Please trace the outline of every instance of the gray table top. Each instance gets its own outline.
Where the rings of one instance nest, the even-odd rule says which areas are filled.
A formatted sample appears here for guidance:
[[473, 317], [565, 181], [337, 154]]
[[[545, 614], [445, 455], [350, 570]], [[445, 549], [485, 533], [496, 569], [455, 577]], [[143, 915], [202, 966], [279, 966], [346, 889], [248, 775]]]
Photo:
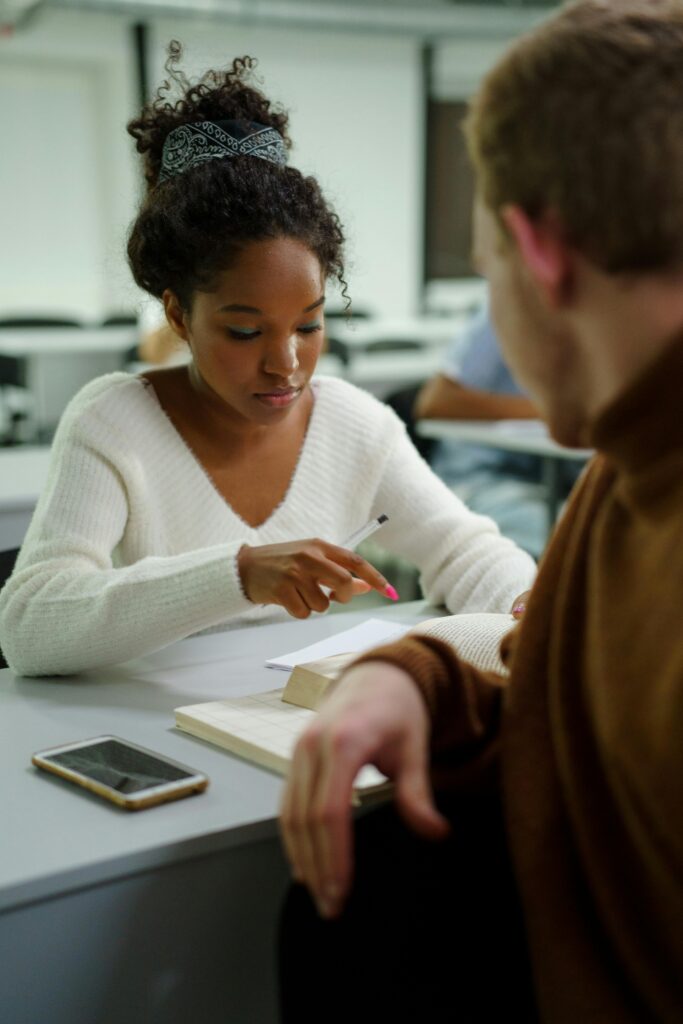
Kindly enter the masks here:
[[424, 419], [417, 422], [416, 428], [418, 435], [430, 438], [476, 444], [505, 450], [566, 460], [585, 461], [595, 453], [590, 449], [568, 448], [560, 445], [551, 438], [544, 423], [539, 420], [507, 420], [493, 421], [471, 420], [434, 420]]
[[[174, 709], [179, 706], [272, 689], [286, 682], [285, 675], [264, 667], [265, 659], [295, 649], [376, 616], [411, 624], [442, 613], [418, 601], [389, 607], [244, 628], [185, 640], [147, 657], [83, 675], [50, 680], [17, 678], [7, 669], [0, 672], [2, 806], [0, 840], [0, 910], [243, 843], [275, 836], [282, 778], [174, 728]], [[211, 781], [206, 793], [139, 812], [124, 812], [84, 790], [31, 766], [30, 756], [38, 750], [103, 734], [115, 734], [208, 773]]]
[[0, 353], [17, 358], [26, 358], [34, 356], [76, 354], [99, 352], [115, 352], [124, 351], [136, 345], [139, 338], [139, 332], [137, 326], [109, 327], [45, 327], [36, 328], [20, 328], [0, 327]]
[[50, 456], [50, 446], [35, 446], [22, 445], [0, 449], [0, 511], [18, 508], [34, 508], [47, 478]]

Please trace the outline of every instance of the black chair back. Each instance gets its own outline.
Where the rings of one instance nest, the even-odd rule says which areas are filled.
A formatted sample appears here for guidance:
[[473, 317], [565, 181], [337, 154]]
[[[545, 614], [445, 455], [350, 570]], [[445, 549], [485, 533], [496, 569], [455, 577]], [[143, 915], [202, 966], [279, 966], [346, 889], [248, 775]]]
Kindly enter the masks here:
[[433, 439], [423, 437], [417, 434], [415, 429], [416, 421], [413, 412], [415, 402], [422, 385], [418, 384], [392, 392], [384, 398], [384, 402], [393, 409], [406, 426], [407, 432], [415, 447], [425, 460], [429, 463], [433, 452], [435, 443]]
[[398, 339], [385, 338], [366, 343], [363, 347], [363, 351], [367, 353], [385, 352], [415, 351], [424, 349], [424, 344], [419, 341], [400, 338]]
[[25, 316], [0, 317], [0, 329], [4, 328], [21, 329], [31, 329], [47, 327], [66, 327], [81, 328], [83, 325], [80, 321], [70, 318], [58, 316], [52, 316], [29, 315]]
[[[12, 574], [17, 558], [19, 552], [18, 548], [0, 551], [0, 590]], [[0, 649], [0, 668], [4, 668], [8, 666]]]
[[11, 387], [22, 388], [26, 387], [26, 360], [2, 354], [0, 356], [0, 388], [5, 387]]
[[132, 312], [124, 312], [112, 313], [101, 320], [101, 327], [134, 326], [138, 326], [138, 318], [136, 314]]
[[351, 321], [360, 319], [365, 320], [373, 319], [375, 315], [371, 310], [362, 307], [358, 308], [352, 305], [350, 309], [339, 306], [330, 306], [325, 308], [325, 317], [326, 321], [331, 319], [336, 320]]

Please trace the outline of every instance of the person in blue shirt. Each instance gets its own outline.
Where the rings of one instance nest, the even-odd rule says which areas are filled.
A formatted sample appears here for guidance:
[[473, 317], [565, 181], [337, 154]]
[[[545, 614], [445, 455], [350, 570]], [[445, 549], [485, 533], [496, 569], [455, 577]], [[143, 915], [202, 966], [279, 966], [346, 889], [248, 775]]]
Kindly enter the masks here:
[[[541, 461], [539, 457], [446, 440], [437, 443], [431, 454], [432, 468], [470, 508], [493, 519], [503, 533], [537, 558], [542, 553], [548, 533], [547, 510], [541, 478]], [[418, 393], [413, 411], [414, 419], [454, 419], [471, 420], [536, 419], [539, 413], [515, 382], [501, 355], [486, 302], [449, 346], [441, 372], [427, 382]]]

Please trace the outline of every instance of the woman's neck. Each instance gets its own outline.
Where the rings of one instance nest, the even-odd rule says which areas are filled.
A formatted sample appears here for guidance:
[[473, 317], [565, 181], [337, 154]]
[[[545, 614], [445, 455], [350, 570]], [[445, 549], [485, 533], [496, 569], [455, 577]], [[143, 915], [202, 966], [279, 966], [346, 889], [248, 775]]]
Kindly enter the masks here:
[[297, 445], [306, 429], [313, 405], [313, 395], [309, 387], [287, 416], [272, 424], [255, 422], [241, 415], [229, 406], [204, 382], [193, 363], [184, 366], [155, 371], [145, 375], [153, 386], [161, 405], [180, 433], [208, 454], [214, 451], [225, 457], [228, 453], [235, 454], [251, 451], [272, 443], [285, 444], [290, 440]]

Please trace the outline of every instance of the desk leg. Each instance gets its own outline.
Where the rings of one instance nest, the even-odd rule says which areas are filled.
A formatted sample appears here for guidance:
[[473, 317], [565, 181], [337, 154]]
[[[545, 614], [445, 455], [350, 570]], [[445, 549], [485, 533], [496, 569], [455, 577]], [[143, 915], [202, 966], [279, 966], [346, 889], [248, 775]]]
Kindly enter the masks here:
[[561, 478], [560, 467], [560, 461], [552, 456], [543, 456], [543, 480], [546, 490], [546, 497], [548, 517], [548, 537], [553, 529], [557, 518], [560, 502], [560, 482]]

